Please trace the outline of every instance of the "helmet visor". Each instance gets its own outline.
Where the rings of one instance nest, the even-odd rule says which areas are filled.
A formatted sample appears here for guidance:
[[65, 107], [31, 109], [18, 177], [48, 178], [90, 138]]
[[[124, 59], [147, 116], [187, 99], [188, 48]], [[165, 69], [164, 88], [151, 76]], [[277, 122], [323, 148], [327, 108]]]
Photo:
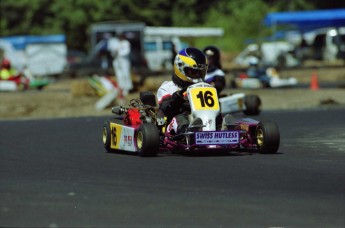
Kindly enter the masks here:
[[206, 69], [202, 68], [197, 68], [197, 69], [189, 67], [185, 67], [184, 70], [185, 75], [188, 77], [192, 79], [203, 78], [204, 78], [204, 77], [206, 73]]

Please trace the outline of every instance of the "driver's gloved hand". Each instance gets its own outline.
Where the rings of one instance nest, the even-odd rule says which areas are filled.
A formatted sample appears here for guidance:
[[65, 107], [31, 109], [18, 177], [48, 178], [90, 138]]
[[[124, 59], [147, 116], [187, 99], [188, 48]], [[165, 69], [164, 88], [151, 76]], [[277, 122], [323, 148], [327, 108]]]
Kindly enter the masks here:
[[176, 91], [175, 94], [174, 92], [172, 96], [173, 100], [179, 103], [182, 103], [183, 101], [183, 95], [184, 91], [180, 90], [181, 91]]
[[181, 90], [177, 91], [174, 93], [173, 93], [172, 97], [174, 101], [179, 102], [181, 102], [182, 104], [183, 100], [184, 95], [183, 97], [183, 95], [185, 91], [186, 91], [188, 87], [184, 87], [186, 88], [182, 88]]

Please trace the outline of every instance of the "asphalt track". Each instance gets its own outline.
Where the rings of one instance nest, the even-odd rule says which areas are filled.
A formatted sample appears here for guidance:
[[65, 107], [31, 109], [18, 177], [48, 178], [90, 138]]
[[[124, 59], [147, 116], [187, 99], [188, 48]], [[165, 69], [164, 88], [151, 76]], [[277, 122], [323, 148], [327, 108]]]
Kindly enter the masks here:
[[43, 120], [0, 121], [0, 226], [31, 227], [345, 227], [345, 108], [333, 108], [328, 110], [266, 111], [254, 119], [273, 120], [278, 123], [281, 133], [281, 145], [278, 154], [270, 155], [243, 153], [189, 155], [166, 153], [153, 158], [142, 158], [134, 155], [105, 153], [101, 138], [102, 123], [109, 117], [96, 117]]

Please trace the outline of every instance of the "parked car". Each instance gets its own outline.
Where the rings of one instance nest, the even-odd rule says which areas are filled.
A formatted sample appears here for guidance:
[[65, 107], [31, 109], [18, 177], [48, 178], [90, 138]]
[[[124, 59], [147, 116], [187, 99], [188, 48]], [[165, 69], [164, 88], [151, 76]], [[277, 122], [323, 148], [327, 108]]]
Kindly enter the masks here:
[[74, 50], [70, 50], [72, 51], [68, 51], [67, 58], [67, 63], [64, 74], [69, 76], [73, 78], [79, 76], [90, 76], [94, 74], [104, 74], [109, 72], [107, 72], [102, 70], [101, 65], [101, 59], [96, 55], [88, 55], [80, 51]]

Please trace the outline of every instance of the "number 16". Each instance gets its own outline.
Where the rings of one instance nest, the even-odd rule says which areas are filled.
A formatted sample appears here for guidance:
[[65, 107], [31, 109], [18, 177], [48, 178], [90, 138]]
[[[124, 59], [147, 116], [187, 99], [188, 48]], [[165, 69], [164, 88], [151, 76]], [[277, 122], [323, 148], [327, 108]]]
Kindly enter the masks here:
[[201, 90], [197, 95], [196, 97], [199, 99], [200, 99], [201, 105], [203, 107], [205, 107], [206, 104], [208, 107], [213, 107], [215, 103], [213, 97], [211, 96], [213, 96], [212, 92], [208, 91], [207, 91], [203, 94]]

